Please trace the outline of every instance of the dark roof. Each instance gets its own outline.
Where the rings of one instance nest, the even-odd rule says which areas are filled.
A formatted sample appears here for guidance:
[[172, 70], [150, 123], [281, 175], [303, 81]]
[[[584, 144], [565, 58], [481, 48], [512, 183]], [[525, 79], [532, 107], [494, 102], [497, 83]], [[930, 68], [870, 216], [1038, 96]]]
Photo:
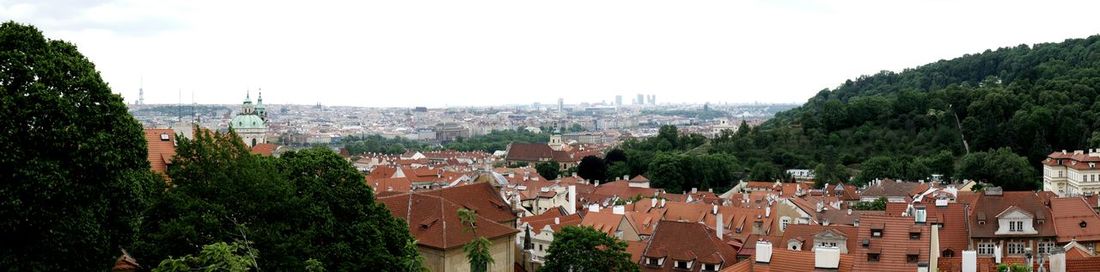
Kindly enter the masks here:
[[928, 183], [908, 182], [903, 182], [891, 180], [884, 180], [879, 184], [869, 186], [860, 194], [864, 196], [883, 197], [912, 196], [929, 188]]

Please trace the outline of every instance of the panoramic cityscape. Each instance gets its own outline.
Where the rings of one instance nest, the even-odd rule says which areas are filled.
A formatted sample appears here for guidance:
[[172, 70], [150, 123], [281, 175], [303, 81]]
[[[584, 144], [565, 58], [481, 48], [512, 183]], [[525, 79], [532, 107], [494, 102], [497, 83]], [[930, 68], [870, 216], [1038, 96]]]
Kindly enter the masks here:
[[1093, 21], [1097, 3], [1056, 1], [1047, 3], [872, 1], [716, 1], [688, 2], [606, 1], [534, 3], [500, 1], [450, 2], [336, 2], [298, 3], [182, 1], [47, 1], [0, 2], [0, 149], [0, 271], [685, 271], [708, 272], [797, 271], [1039, 272], [1100, 271], [1100, 28]]

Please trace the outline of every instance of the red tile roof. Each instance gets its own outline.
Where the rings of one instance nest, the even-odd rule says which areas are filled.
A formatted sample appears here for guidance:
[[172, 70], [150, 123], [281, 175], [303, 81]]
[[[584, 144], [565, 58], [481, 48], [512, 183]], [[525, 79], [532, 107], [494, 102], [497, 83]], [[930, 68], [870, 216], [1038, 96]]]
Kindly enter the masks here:
[[[854, 271], [892, 271], [915, 270], [920, 262], [928, 262], [929, 258], [930, 234], [928, 225], [916, 224], [911, 218], [867, 215], [862, 217], [857, 235], [859, 241], [869, 240], [869, 248], [858, 247], [854, 250], [849, 249], [849, 254], [855, 253], [854, 257]], [[907, 263], [907, 255], [911, 250], [919, 254], [918, 263]], [[914, 227], [921, 232], [920, 238], [916, 240], [910, 240], [910, 232]], [[879, 261], [868, 261], [868, 253], [876, 253], [880, 254]], [[872, 237], [872, 229], [881, 229], [882, 237]]]
[[268, 143], [261, 143], [251, 148], [251, 154], [256, 154], [264, 156], [272, 156], [275, 150], [277, 150], [278, 146], [274, 144]]
[[485, 217], [478, 213], [476, 224], [476, 233], [466, 231], [458, 217], [458, 211], [462, 206], [437, 196], [418, 193], [408, 193], [379, 199], [391, 212], [395, 216], [403, 219], [408, 223], [410, 233], [415, 236], [419, 245], [437, 249], [444, 250], [460, 247], [478, 236], [482, 236], [490, 239], [512, 235], [518, 232], [515, 228], [497, 223]]
[[794, 239], [800, 239], [804, 241], [803, 248], [804, 251], [812, 251], [814, 243], [814, 236], [825, 231], [833, 231], [846, 237], [846, 246], [849, 252], [854, 252], [856, 248], [860, 246], [857, 237], [858, 228], [853, 226], [842, 226], [832, 225], [828, 226], [818, 225], [790, 224], [784, 232], [782, 238], [778, 240], [780, 246], [775, 250], [784, 250], [787, 241]]
[[609, 209], [605, 209], [598, 212], [589, 212], [585, 215], [580, 224], [584, 226], [589, 226], [608, 235], [615, 236], [616, 232], [618, 231], [621, 224], [625, 219], [625, 215], [614, 214]]
[[485, 182], [475, 183], [422, 192], [425, 194], [441, 197], [468, 209], [476, 211], [480, 215], [498, 223], [511, 225], [515, 221], [517, 217], [508, 204], [502, 198], [497, 190], [491, 184]]
[[737, 252], [724, 241], [717, 238], [714, 231], [702, 224], [691, 222], [661, 221], [658, 225], [656, 230], [648, 245], [641, 255], [645, 257], [667, 257], [662, 267], [652, 267], [643, 264], [639, 265], [642, 271], [680, 271], [672, 269], [675, 261], [695, 261], [691, 271], [700, 271], [703, 263], [712, 264], [720, 264], [724, 266], [729, 266], [737, 263]]
[[[172, 129], [145, 129], [145, 138], [147, 142], [148, 154], [148, 160], [150, 163], [151, 170], [160, 173], [166, 173], [167, 169], [176, 153], [175, 147], [176, 135]], [[162, 137], [167, 137], [167, 140], [162, 140]]]
[[1050, 200], [1051, 209], [1058, 212], [1053, 212], [1053, 219], [1057, 235], [1057, 242], [1064, 243], [1074, 240], [1081, 242], [1087, 242], [1100, 241], [1100, 216], [1080, 197], [1069, 197], [1067, 198], [1054, 198]]
[[[997, 229], [997, 220], [996, 216], [1013, 207], [1023, 210], [1037, 217], [1051, 219], [1051, 213], [1050, 208], [1043, 203], [1043, 197], [1035, 192], [1025, 191], [1007, 191], [999, 195], [993, 195], [983, 194], [979, 195], [971, 209], [972, 213], [968, 215], [969, 217], [968, 222], [971, 238], [999, 237], [994, 234]], [[1047, 222], [1044, 224], [1033, 224], [1039, 234], [1027, 236], [1034, 237], [1051, 237], [1056, 236], [1054, 224]], [[985, 224], [978, 224], [978, 217], [985, 217]]]

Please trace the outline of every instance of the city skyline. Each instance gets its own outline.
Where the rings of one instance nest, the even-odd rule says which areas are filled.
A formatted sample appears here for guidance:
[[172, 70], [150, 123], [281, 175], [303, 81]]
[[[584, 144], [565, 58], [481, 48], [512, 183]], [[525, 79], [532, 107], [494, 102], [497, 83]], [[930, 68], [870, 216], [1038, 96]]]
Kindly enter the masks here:
[[[902, 2], [898, 3], [801, 1], [705, 2], [683, 5], [631, 1], [535, 3], [486, 2], [466, 3], [437, 2], [422, 7], [414, 3], [317, 3], [305, 7], [284, 3], [179, 1], [134, 3], [123, 1], [19, 1], [0, 4], [0, 18], [33, 23], [49, 37], [71, 41], [94, 62], [114, 91], [133, 104], [142, 88], [147, 104], [187, 103], [191, 94], [201, 104], [231, 104], [241, 100], [245, 91], [263, 89], [272, 104], [315, 104], [376, 107], [413, 106], [476, 106], [539, 102], [551, 105], [559, 96], [571, 101], [611, 101], [615, 95], [624, 95], [627, 105], [637, 92], [663, 97], [659, 102], [680, 103], [730, 102], [802, 103], [823, 89], [837, 86], [847, 80], [885, 70], [898, 71], [942, 59], [951, 59], [993, 48], [1060, 41], [1100, 33], [1100, 28], [1090, 22], [1093, 3], [1058, 2], [1041, 5], [1013, 5], [1000, 2]], [[924, 20], [933, 13], [937, 20]]]

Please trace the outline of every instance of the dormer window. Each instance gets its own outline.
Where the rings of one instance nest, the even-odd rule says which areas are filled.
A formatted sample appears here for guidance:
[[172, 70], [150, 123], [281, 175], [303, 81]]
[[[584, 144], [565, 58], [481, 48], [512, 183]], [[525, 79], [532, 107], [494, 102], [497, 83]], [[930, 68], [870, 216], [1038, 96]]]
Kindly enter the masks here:
[[721, 270], [721, 265], [719, 264], [708, 264], [704, 263], [703, 265], [702, 263], [702, 270], [700, 271], [717, 271]]
[[1023, 230], [1023, 222], [1021, 221], [1010, 221], [1009, 224], [1009, 231], [1012, 232], [1022, 232]]
[[674, 262], [674, 268], [677, 269], [690, 270], [692, 266], [693, 262], [694, 261], [682, 261], [678, 260]]
[[663, 258], [650, 257], [646, 257], [645, 260], [645, 265], [653, 267], [660, 267], [663, 263]]
[[910, 232], [909, 235], [910, 240], [919, 240], [921, 235], [921, 233], [919, 232]]
[[881, 229], [872, 229], [871, 232], [871, 236], [874, 237], [882, 237], [883, 233], [883, 230]]
[[880, 253], [868, 253], [867, 256], [867, 261], [870, 262], [878, 262], [880, 259]]
[[169, 141], [170, 139], [170, 137], [168, 133], [161, 133], [160, 136], [160, 140], [163, 141]]
[[906, 257], [907, 263], [915, 263], [919, 261], [919, 254], [907, 254]]

